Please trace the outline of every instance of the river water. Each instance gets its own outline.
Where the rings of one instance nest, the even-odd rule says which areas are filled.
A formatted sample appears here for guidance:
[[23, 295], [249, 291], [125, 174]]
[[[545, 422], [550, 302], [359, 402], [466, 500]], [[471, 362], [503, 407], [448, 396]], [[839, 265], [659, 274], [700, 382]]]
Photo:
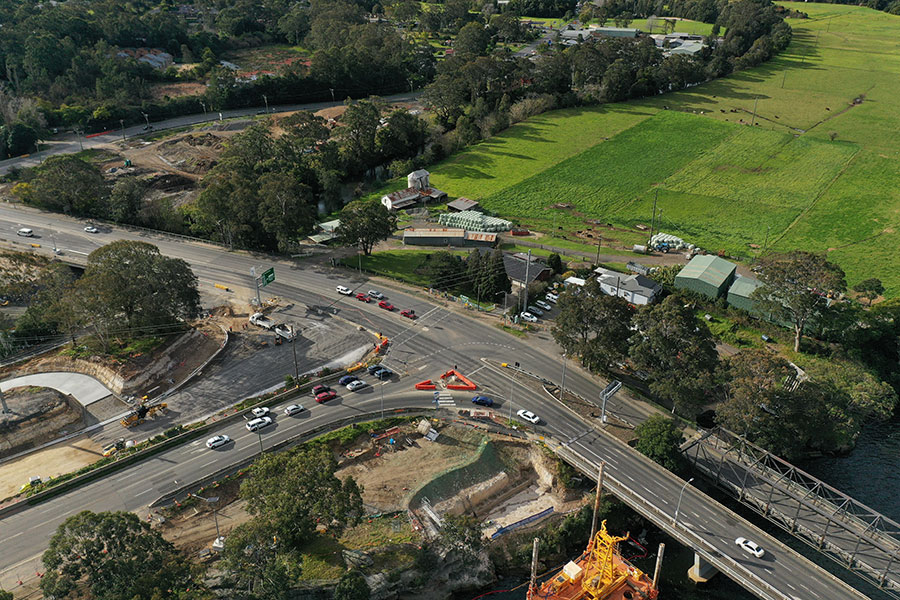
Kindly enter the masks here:
[[825, 457], [806, 462], [801, 468], [855, 499], [896, 522], [900, 522], [900, 415], [890, 420], [865, 426], [853, 451], [845, 457]]

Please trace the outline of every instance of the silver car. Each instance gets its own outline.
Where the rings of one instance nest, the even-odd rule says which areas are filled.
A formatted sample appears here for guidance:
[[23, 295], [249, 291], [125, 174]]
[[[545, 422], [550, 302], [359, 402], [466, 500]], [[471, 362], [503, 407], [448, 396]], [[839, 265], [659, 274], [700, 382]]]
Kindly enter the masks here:
[[539, 317], [543, 316], [543, 314], [544, 314], [542, 310], [532, 305], [527, 306], [527, 311]]
[[294, 404], [287, 406], [284, 410], [284, 415], [291, 416], [297, 414], [303, 411], [304, 407], [299, 404]]
[[552, 306], [548, 303], [542, 300], [536, 300], [535, 304], [542, 309], [548, 312], [552, 310]]
[[246, 425], [247, 431], [254, 432], [270, 425], [274, 422], [271, 417], [266, 416], [264, 417], [258, 418], [250, 420]]

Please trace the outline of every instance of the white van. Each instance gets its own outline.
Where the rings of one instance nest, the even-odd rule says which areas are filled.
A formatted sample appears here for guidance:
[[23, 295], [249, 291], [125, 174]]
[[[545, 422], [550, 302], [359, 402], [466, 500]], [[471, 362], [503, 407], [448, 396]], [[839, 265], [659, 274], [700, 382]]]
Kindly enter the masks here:
[[33, 237], [34, 233], [32, 229], [28, 228], [21, 228], [17, 230], [17, 235], [24, 237]]
[[553, 303], [557, 303], [558, 299], [559, 298], [557, 294], [551, 292], [547, 292], [546, 296], [545, 296], [548, 301]]

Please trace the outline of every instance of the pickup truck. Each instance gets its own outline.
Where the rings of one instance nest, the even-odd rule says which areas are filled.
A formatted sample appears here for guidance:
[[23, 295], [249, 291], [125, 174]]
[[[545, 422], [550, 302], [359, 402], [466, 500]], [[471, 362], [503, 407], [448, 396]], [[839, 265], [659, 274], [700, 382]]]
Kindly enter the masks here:
[[273, 329], [276, 325], [274, 321], [266, 316], [262, 313], [253, 313], [249, 318], [249, 322], [254, 325], [267, 329]]

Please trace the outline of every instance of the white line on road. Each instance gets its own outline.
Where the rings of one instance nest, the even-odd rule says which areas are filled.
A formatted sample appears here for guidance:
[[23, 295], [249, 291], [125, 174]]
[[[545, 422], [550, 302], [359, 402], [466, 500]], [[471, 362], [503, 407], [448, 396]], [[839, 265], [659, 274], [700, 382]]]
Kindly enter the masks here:
[[150, 493], [154, 491], [154, 488], [150, 488], [146, 490], [137, 494], [135, 494], [135, 497], [144, 495], [148, 493]]

